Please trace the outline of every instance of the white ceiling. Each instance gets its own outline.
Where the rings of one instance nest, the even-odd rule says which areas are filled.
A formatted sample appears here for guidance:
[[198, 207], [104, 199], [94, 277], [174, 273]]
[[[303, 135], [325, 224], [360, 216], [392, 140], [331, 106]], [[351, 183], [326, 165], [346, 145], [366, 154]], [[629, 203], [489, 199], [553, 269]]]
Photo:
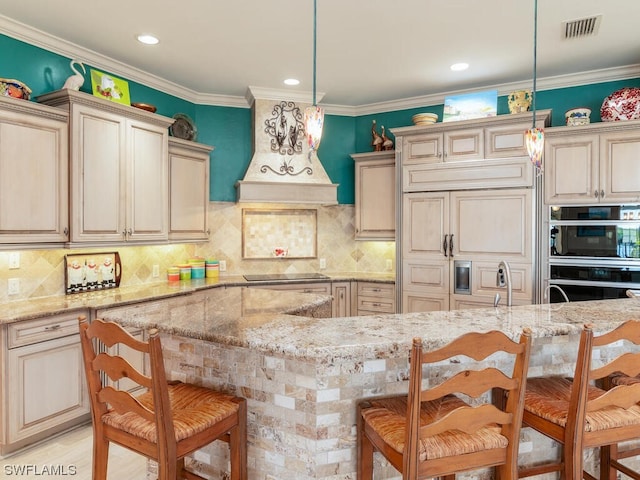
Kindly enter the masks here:
[[[23, 34], [32, 30], [8, 20], [15, 20], [53, 36], [51, 45], [66, 54], [119, 74], [134, 65], [138, 78], [151, 73], [157, 84], [165, 82], [185, 92], [186, 97], [229, 96], [244, 99], [249, 86], [305, 92], [312, 91], [313, 0], [181, 0], [133, 0], [125, 3], [88, 0], [0, 0], [0, 31], [16, 37], [3, 26]], [[317, 0], [317, 91], [325, 93], [320, 103], [355, 107], [452, 92], [531, 82], [533, 63], [533, 0]], [[623, 67], [640, 77], [640, 0], [538, 0], [538, 79]], [[562, 22], [601, 14], [602, 20], [595, 36], [563, 40]], [[155, 47], [140, 45], [134, 38], [137, 33], [152, 33], [161, 39]], [[449, 66], [456, 62], [469, 62], [470, 68], [463, 72], [451, 72]], [[301, 79], [298, 87], [285, 87], [282, 82], [289, 77]]]

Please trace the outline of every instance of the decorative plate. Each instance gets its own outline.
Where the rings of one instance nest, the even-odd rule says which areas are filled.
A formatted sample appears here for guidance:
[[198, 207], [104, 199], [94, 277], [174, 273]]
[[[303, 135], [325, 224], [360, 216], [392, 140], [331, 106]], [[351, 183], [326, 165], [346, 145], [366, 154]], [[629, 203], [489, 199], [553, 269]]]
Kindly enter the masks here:
[[619, 121], [640, 119], [640, 88], [627, 87], [616, 91], [604, 99], [600, 112], [602, 121]]
[[169, 127], [169, 131], [171, 135], [177, 138], [188, 140], [192, 141], [196, 139], [197, 131], [194, 123], [186, 114], [178, 113], [173, 116], [175, 122]]

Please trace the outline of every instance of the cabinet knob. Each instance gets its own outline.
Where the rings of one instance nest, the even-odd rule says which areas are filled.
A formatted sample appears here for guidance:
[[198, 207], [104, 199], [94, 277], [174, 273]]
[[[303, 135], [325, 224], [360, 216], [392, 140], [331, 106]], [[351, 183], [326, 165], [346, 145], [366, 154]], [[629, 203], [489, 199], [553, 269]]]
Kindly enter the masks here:
[[64, 235], [67, 236], [69, 235], [69, 228], [67, 227], [65, 227], [63, 231]]
[[598, 199], [599, 197], [599, 192], [597, 189], [594, 194], [595, 198]]
[[600, 197], [601, 199], [605, 198], [605, 194], [604, 190], [601, 190], [600, 193]]

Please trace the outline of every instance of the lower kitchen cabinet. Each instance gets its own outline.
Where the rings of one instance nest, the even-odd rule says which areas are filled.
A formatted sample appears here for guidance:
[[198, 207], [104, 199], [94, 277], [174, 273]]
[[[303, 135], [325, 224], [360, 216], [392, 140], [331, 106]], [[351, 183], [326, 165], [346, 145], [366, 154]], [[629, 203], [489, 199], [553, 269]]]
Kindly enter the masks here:
[[4, 455], [59, 432], [90, 420], [90, 407], [84, 372], [78, 328], [78, 315], [89, 313], [76, 311], [63, 314], [5, 325], [2, 329], [2, 351], [1, 359], [3, 375], [2, 388], [1, 446], [0, 454]]
[[346, 317], [351, 316], [351, 282], [333, 282], [331, 286], [332, 290], [332, 317], [336, 318], [341, 317]]
[[395, 284], [371, 282], [365, 282], [357, 281], [357, 315], [394, 314], [396, 309], [395, 304]]

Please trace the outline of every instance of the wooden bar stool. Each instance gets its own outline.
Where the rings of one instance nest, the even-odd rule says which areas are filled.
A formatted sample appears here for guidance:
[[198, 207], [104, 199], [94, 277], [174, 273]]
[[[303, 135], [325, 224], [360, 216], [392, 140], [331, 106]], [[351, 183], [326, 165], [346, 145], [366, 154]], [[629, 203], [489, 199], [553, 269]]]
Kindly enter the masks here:
[[[359, 401], [357, 408], [358, 432], [358, 480], [371, 480], [373, 473], [373, 451], [378, 451], [401, 473], [404, 479], [418, 479], [442, 476], [454, 478], [456, 472], [496, 466], [501, 479], [516, 478], [518, 446], [524, 390], [527, 373], [531, 342], [530, 332], [525, 329], [518, 344], [501, 332], [469, 333], [432, 352], [423, 352], [422, 339], [414, 338], [410, 359], [410, 374], [408, 395], [366, 399]], [[479, 362], [497, 352], [505, 352], [513, 362], [513, 371], [508, 375], [495, 368], [476, 365], [471, 360], [462, 366], [477, 369], [467, 369], [423, 391], [423, 366], [463, 355]], [[508, 395], [503, 410], [485, 400], [490, 395], [482, 395], [494, 389], [500, 390], [500, 396]], [[473, 406], [466, 401], [470, 398], [476, 399]]]
[[[619, 461], [623, 459], [634, 457], [640, 455], [640, 446], [620, 450], [618, 444], [612, 444], [601, 448], [600, 454], [601, 474], [601, 478], [616, 478], [617, 474], [616, 470], [636, 480], [640, 480], [640, 474]], [[615, 387], [621, 385], [635, 385], [640, 384], [640, 377], [627, 375], [617, 372], [604, 379], [602, 387], [606, 390], [610, 390]]]
[[604, 365], [594, 368], [591, 363], [594, 349], [602, 350], [613, 343], [625, 341], [640, 345], [640, 321], [630, 320], [604, 335], [594, 336], [591, 325], [585, 325], [581, 334], [573, 380], [558, 376], [528, 379], [524, 404], [523, 425], [530, 427], [562, 444], [564, 453], [559, 461], [520, 469], [519, 476], [524, 477], [560, 470], [564, 479], [575, 480], [582, 478], [596, 479], [583, 469], [583, 449], [601, 447], [601, 452], [605, 452], [604, 464], [601, 462], [600, 474], [602, 479], [615, 478], [615, 463], [607, 461], [608, 446], [640, 437], [640, 383], [633, 385], [619, 385], [607, 391], [595, 386], [595, 382], [608, 377], [616, 371], [633, 377], [640, 372], [640, 353], [625, 353]]
[[[80, 316], [79, 322], [82, 349], [90, 397], [93, 427], [93, 480], [106, 480], [109, 443], [113, 442], [158, 462], [158, 480], [203, 479], [185, 469], [183, 457], [217, 440], [228, 442], [230, 449], [231, 480], [243, 480], [247, 479], [247, 466], [246, 399], [187, 383], [167, 382], [164, 366], [161, 345], [157, 330], [150, 330], [148, 343], [137, 340], [116, 323], [97, 320], [88, 323], [86, 317]], [[108, 352], [118, 343], [148, 356], [150, 376], [138, 371], [123, 358]], [[127, 391], [117, 389], [123, 377], [143, 387], [144, 393], [135, 396]]]

